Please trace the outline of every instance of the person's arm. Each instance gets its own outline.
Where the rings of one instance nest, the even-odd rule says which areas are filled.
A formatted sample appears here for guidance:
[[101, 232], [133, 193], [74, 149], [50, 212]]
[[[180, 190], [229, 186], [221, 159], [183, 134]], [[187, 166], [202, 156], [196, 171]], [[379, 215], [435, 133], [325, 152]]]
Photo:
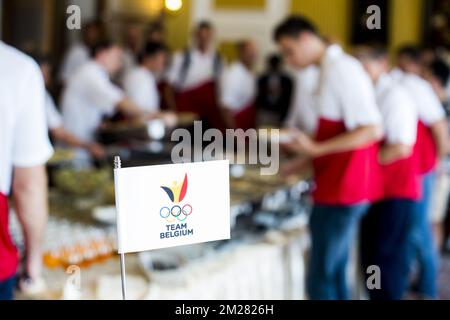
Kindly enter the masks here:
[[228, 128], [236, 128], [236, 124], [233, 110], [237, 110], [234, 108], [239, 104], [236, 101], [236, 95], [240, 88], [240, 84], [239, 79], [233, 69], [230, 68], [222, 73], [218, 86], [219, 89], [217, 93], [217, 103], [219, 106], [219, 112], [220, 112], [225, 125]]
[[142, 110], [135, 104], [130, 100], [128, 98], [124, 98], [116, 105], [116, 109], [121, 112], [122, 112], [127, 116], [134, 118], [141, 118], [150, 119], [154, 117], [154, 115]]
[[384, 165], [387, 165], [403, 159], [407, 158], [412, 155], [413, 150], [414, 149], [410, 146], [402, 144], [394, 144], [390, 145], [386, 145], [381, 148], [379, 154], [379, 162]]
[[163, 95], [169, 110], [173, 111], [177, 111], [178, 107], [176, 101], [176, 89], [180, 74], [184, 58], [184, 53], [176, 53], [173, 58], [165, 76], [166, 84], [163, 89]]
[[175, 96], [175, 91], [172, 85], [168, 84], [166, 84], [163, 89], [163, 91], [162, 93], [164, 97], [164, 101], [165, 100], [168, 107], [170, 111], [176, 111], [177, 109], [176, 101]]
[[106, 155], [106, 151], [100, 144], [94, 143], [90, 143], [84, 142], [72, 134], [68, 132], [61, 126], [56, 128], [51, 129], [50, 132], [51, 136], [56, 140], [66, 144], [71, 147], [76, 148], [81, 148], [87, 150], [93, 156], [97, 159], [104, 159]]
[[341, 134], [319, 143], [302, 132], [297, 132], [294, 142], [284, 145], [289, 149], [299, 154], [311, 157], [318, 157], [330, 154], [349, 151], [359, 148], [381, 139], [383, 134], [380, 125], [368, 125], [366, 126], [361, 126], [353, 130]]
[[419, 112], [421, 120], [430, 128], [436, 145], [439, 158], [441, 158], [449, 153], [448, 132], [448, 127], [445, 115], [445, 111], [438, 97], [429, 83], [425, 81], [425, 85], [415, 87], [418, 93], [415, 99], [419, 99], [417, 102], [421, 108]]
[[26, 250], [25, 263], [26, 272], [32, 279], [36, 279], [40, 277], [42, 266], [42, 245], [44, 238], [44, 233], [47, 221], [48, 208], [47, 201], [47, 177], [45, 167], [43, 165], [27, 168], [21, 168], [17, 167], [14, 169], [13, 192], [16, 211], [23, 230]]
[[220, 108], [219, 106], [219, 111], [221, 112], [222, 118], [226, 126], [226, 128], [233, 129], [236, 127], [236, 123], [232, 112], [231, 110], [225, 107], [221, 106]]
[[448, 131], [448, 125], [446, 120], [445, 118], [435, 123], [434, 123], [430, 126], [436, 145], [438, 153], [439, 158], [441, 158], [449, 154], [450, 150]]
[[311, 161], [309, 158], [301, 157], [297, 157], [296, 159], [290, 160], [286, 163], [282, 165], [281, 169], [281, 173], [284, 177], [288, 177], [294, 175], [303, 175], [307, 173], [307, 172], [311, 170]]

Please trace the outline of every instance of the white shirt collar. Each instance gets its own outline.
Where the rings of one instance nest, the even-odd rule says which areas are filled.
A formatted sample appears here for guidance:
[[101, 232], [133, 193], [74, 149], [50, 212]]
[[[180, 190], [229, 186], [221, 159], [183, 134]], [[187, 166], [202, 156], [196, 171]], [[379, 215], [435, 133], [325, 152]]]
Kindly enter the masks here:
[[390, 75], [391, 75], [393, 79], [398, 80], [402, 78], [402, 77], [406, 75], [405, 74], [400, 68], [395, 68], [391, 70]]
[[375, 89], [377, 96], [383, 95], [387, 90], [392, 87], [393, 78], [389, 74], [385, 73], [383, 74], [382, 74], [375, 85]]
[[215, 52], [214, 48], [210, 46], [206, 51], [200, 51], [200, 49], [196, 46], [192, 48], [191, 51], [193, 53], [203, 57], [208, 56], [214, 56]]
[[94, 68], [97, 69], [100, 74], [108, 79], [110, 79], [110, 76], [106, 69], [101, 65], [94, 60], [91, 63]]
[[344, 51], [343, 51], [342, 47], [336, 44], [335, 44], [328, 46], [326, 49], [325, 54], [322, 60], [322, 64], [324, 65], [328, 64], [329, 61], [343, 54]]

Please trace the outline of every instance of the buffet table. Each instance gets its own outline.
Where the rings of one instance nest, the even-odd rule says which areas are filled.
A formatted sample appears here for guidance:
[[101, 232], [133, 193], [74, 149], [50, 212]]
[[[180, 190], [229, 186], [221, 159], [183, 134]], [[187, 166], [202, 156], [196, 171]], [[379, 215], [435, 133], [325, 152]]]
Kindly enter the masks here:
[[[128, 296], [134, 299], [304, 299], [304, 255], [308, 246], [308, 237], [306, 232], [309, 183], [298, 178], [286, 182], [278, 176], [260, 177], [258, 168], [242, 167], [231, 167], [231, 210], [232, 240], [126, 255]], [[113, 206], [111, 177], [104, 173], [110, 169], [98, 170], [94, 173], [73, 172], [62, 169], [53, 177], [55, 185], [50, 192], [50, 218], [46, 235], [44, 260], [45, 266], [44, 275], [48, 288], [45, 292], [23, 298], [56, 299], [121, 299], [121, 290], [119, 262], [116, 252], [116, 237], [114, 220], [94, 214], [101, 208], [111, 213]], [[17, 221], [12, 219], [11, 227], [14, 238], [20, 249], [22, 241]]]

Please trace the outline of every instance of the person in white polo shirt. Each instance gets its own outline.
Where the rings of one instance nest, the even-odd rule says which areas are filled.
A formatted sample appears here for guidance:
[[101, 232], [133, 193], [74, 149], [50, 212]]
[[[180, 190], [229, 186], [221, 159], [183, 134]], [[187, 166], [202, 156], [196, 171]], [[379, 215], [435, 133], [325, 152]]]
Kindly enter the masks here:
[[196, 27], [193, 34], [193, 43], [191, 47], [174, 55], [169, 69], [166, 76], [169, 85], [166, 89], [166, 99], [171, 110], [175, 110], [183, 112], [195, 112], [208, 126], [223, 129], [224, 124], [222, 117], [222, 110], [219, 106], [218, 91], [220, 90], [219, 83], [223, 71], [224, 65], [223, 59], [217, 51], [213, 44], [214, 36], [214, 30], [212, 24], [206, 21], [202, 21]]
[[47, 206], [47, 180], [45, 168], [45, 164], [52, 154], [52, 149], [48, 137], [45, 116], [45, 92], [44, 83], [37, 64], [29, 57], [10, 47], [0, 41], [0, 194], [0, 299], [11, 299], [13, 287], [19, 261], [18, 253], [12, 241], [8, 231], [8, 199], [11, 189], [15, 199], [15, 208], [24, 232], [25, 246], [25, 257], [24, 274], [21, 283], [22, 287], [41, 281], [42, 253], [41, 248], [48, 211]]
[[160, 98], [157, 84], [157, 80], [162, 74], [165, 68], [167, 56], [167, 49], [162, 43], [147, 43], [142, 51], [139, 55], [139, 61], [140, 65], [134, 68], [125, 76], [124, 83], [124, 90], [129, 99], [142, 109], [151, 112], [159, 112], [160, 108]]
[[288, 63], [299, 70], [316, 64], [320, 69], [320, 73], [316, 108], [317, 114], [314, 137], [302, 132], [298, 132], [291, 143], [284, 143], [285, 147], [298, 154], [311, 159], [313, 163], [315, 186], [313, 195], [314, 205], [309, 225], [312, 239], [312, 244], [308, 272], [307, 289], [309, 298], [323, 300], [340, 300], [350, 298], [346, 279], [347, 263], [351, 244], [354, 239], [360, 220], [367, 210], [370, 202], [377, 199], [380, 195], [379, 175], [376, 174], [378, 145], [382, 135], [381, 116], [377, 106], [374, 90], [370, 79], [359, 62], [354, 58], [348, 55], [337, 45], [328, 45], [319, 34], [315, 26], [306, 18], [299, 16], [291, 16], [276, 28], [274, 37]]
[[[294, 129], [300, 130], [313, 138], [317, 128], [317, 112], [316, 107], [318, 91], [320, 71], [320, 68], [315, 65], [312, 65], [300, 70], [297, 70], [295, 74], [295, 83], [294, 92], [290, 107], [284, 124], [285, 132], [289, 132]], [[311, 162], [309, 158], [305, 157], [297, 157], [283, 164], [281, 171], [284, 176], [296, 175], [306, 173], [311, 169]]]
[[316, 122], [315, 100], [317, 96], [317, 91], [319, 82], [320, 70], [317, 66], [313, 65], [298, 71], [296, 71], [294, 95], [292, 101], [285, 123], [285, 127], [290, 128], [297, 128], [311, 135], [315, 133], [317, 121]]
[[[94, 157], [99, 160], [104, 159], [106, 154], [104, 149], [100, 144], [93, 142], [85, 142], [79, 139], [72, 134], [66, 131], [63, 125], [63, 121], [62, 116], [55, 104], [54, 100], [48, 90], [46, 93], [46, 118], [48, 127], [51, 137], [55, 143], [63, 144], [64, 146], [76, 148], [82, 148], [89, 152]], [[33, 57], [38, 64], [41, 70], [46, 88], [52, 85], [52, 65], [50, 59], [45, 56], [37, 55]]]
[[[417, 214], [418, 204], [421, 194], [421, 176], [416, 168], [417, 155], [413, 153], [417, 139], [418, 113], [414, 106], [414, 102], [404, 87], [389, 75], [390, 67], [387, 51], [382, 47], [362, 47], [357, 50], [357, 56], [361, 61], [374, 83], [376, 90], [377, 101], [383, 118], [383, 125], [385, 136], [379, 155], [383, 195], [381, 200], [372, 205], [368, 213], [363, 219], [361, 231], [361, 251], [362, 270], [366, 270], [373, 265], [380, 267], [381, 288], [377, 290], [369, 290], [370, 298], [376, 300], [402, 300], [408, 288], [409, 272], [412, 260], [409, 250], [409, 241], [413, 231], [412, 227], [414, 218]], [[370, 276], [365, 273], [366, 279]]]
[[415, 221], [415, 231], [411, 240], [412, 251], [415, 251], [419, 264], [418, 282], [415, 288], [418, 293], [428, 298], [437, 298], [437, 290], [438, 254], [433, 238], [430, 219], [432, 204], [432, 191], [435, 185], [436, 169], [439, 162], [448, 152], [448, 128], [445, 111], [431, 85], [422, 78], [423, 68], [420, 62], [420, 50], [413, 46], [404, 46], [398, 50], [398, 67], [391, 72], [394, 78], [404, 86], [413, 100], [419, 116], [418, 135], [415, 151], [418, 155], [418, 169], [423, 177], [423, 192], [418, 215]]
[[[130, 117], [139, 118], [151, 117], [154, 115], [149, 112], [141, 109], [128, 99], [123, 91], [111, 82], [110, 76], [119, 71], [122, 63], [122, 49], [111, 41], [106, 39], [98, 42], [92, 51], [92, 60], [86, 64], [70, 79], [62, 97], [62, 108], [64, 128], [69, 132], [79, 139], [88, 143], [95, 143], [95, 134], [104, 117], [113, 115], [114, 111], [119, 111]], [[77, 151], [76, 161], [79, 166], [86, 166], [90, 164], [90, 155], [83, 149], [79, 148]]]
[[95, 44], [101, 37], [102, 32], [102, 28], [100, 23], [96, 21], [91, 21], [82, 26], [81, 33], [81, 41], [77, 42], [72, 46], [70, 48], [65, 55], [63, 60], [62, 65], [59, 71], [58, 80], [64, 87], [68, 82], [73, 75], [86, 63], [90, 60], [90, 52], [92, 48]]
[[237, 43], [238, 60], [225, 70], [221, 83], [221, 105], [227, 115], [227, 128], [239, 128], [245, 130], [256, 127], [256, 109], [255, 105], [257, 92], [256, 88], [257, 80], [253, 70], [258, 55], [257, 48], [254, 42], [250, 40], [245, 40]]

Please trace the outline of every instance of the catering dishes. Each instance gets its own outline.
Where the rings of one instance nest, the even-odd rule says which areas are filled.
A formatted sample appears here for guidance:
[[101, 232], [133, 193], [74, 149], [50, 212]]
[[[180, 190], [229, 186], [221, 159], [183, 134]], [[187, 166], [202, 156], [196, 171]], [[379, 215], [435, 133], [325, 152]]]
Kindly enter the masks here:
[[109, 169], [95, 170], [84, 170], [62, 169], [54, 173], [54, 177], [55, 186], [60, 190], [68, 194], [78, 196], [86, 196], [99, 191], [104, 186], [112, 182], [111, 172]]

